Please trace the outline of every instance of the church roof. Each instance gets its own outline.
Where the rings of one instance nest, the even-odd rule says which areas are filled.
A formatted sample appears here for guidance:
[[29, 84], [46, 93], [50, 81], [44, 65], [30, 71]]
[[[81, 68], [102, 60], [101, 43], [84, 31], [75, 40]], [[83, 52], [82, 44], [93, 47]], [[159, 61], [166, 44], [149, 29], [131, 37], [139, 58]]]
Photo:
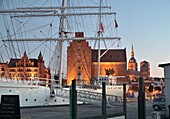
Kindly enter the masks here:
[[[99, 60], [102, 62], [126, 62], [126, 49], [110, 49], [112, 50], [108, 50], [106, 54], [102, 56], [103, 57]], [[92, 62], [98, 62], [98, 50], [94, 50], [93, 48], [92, 53]], [[103, 54], [106, 50], [101, 49], [101, 54]]]
[[132, 44], [131, 55], [131, 57], [129, 61], [129, 63], [137, 63], [136, 59], [134, 57], [134, 49]]
[[[9, 61], [8, 67], [16, 67], [16, 63], [21, 59], [12, 59], [11, 57], [10, 63]], [[34, 62], [34, 66], [32, 67], [38, 67], [38, 60], [36, 59], [28, 59], [32, 61], [30, 62]]]

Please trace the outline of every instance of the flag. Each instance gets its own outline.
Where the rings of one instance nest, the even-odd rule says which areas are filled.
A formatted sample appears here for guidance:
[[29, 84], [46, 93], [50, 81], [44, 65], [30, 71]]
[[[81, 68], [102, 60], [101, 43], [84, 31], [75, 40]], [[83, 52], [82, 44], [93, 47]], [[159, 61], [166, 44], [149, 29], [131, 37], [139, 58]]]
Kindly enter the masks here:
[[115, 26], [116, 29], [118, 26], [118, 24], [116, 20], [114, 20]]
[[100, 22], [100, 29], [103, 33], [104, 32], [104, 28], [102, 22]]

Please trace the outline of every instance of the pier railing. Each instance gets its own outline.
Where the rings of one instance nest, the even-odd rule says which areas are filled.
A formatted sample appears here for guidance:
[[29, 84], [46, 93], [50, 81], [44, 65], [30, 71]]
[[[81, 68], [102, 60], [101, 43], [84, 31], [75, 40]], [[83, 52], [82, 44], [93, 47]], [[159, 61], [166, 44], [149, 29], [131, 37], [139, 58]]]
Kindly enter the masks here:
[[[89, 91], [85, 90], [77, 89], [77, 101], [78, 101], [86, 103], [101, 105], [102, 103], [101, 104], [102, 100], [102, 93], [92, 92], [94, 91]], [[118, 96], [106, 94], [106, 105], [109, 106], [123, 105], [123, 98], [120, 96]], [[69, 99], [69, 95], [70, 91], [69, 89], [63, 89], [65, 88], [61, 89], [60, 88], [56, 90], [56, 95], [60, 97]]]

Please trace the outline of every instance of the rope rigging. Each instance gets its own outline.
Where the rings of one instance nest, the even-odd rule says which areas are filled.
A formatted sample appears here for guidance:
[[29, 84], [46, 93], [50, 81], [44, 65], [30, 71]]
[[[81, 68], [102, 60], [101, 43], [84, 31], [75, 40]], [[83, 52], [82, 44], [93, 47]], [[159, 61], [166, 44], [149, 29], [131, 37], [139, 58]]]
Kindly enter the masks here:
[[[58, 26], [54, 24], [55, 20], [57, 21], [55, 16], [51, 17], [53, 18], [48, 20], [49, 23], [44, 25], [44, 21], [41, 21], [42, 24], [37, 23], [32, 21], [34, 17], [32, 17], [25, 19], [26, 18], [19, 19], [11, 16], [11, 20], [9, 24], [6, 15], [3, 15], [3, 19], [5, 27], [8, 31], [8, 35], [1, 37], [4, 38], [17, 39], [17, 37], [22, 37], [20, 38], [29, 37], [34, 37], [36, 38], [41, 36], [41, 35], [46, 38], [49, 38], [58, 37], [59, 32], [56, 32], [56, 28], [54, 27]], [[66, 19], [67, 27], [67, 29], [64, 29], [64, 37], [69, 37], [75, 35], [73, 33], [77, 31], [81, 31], [85, 33], [85, 36], [96, 36], [98, 32], [98, 31], [96, 33], [96, 29], [101, 30], [99, 25], [102, 21], [104, 31], [102, 33], [101, 31], [102, 46], [108, 49], [108, 45], [104, 38], [103, 40], [102, 37], [104, 36], [108, 36], [108, 31], [109, 32], [111, 32], [109, 34], [115, 34], [110, 30], [111, 25], [115, 22], [116, 18], [109, 24], [110, 17], [101, 16], [102, 20], [98, 20], [98, 22], [96, 22], [97, 19], [92, 16], [75, 16], [70, 19]], [[54, 67], [59, 66], [60, 62], [59, 59], [58, 61], [54, 61], [54, 59], [58, 59], [61, 57], [59, 54], [60, 50], [60, 44], [58, 43], [54, 44], [51, 40], [49, 44], [47, 41], [43, 42], [39, 42], [38, 47], [36, 43], [31, 44], [31, 43], [23, 41], [22, 43], [16, 42], [16, 46], [13, 42], [10, 44], [5, 44], [5, 43], [0, 47], [5, 47], [8, 51], [7, 55], [11, 58], [11, 51], [15, 56], [15, 58], [20, 57], [21, 57], [24, 51], [29, 51], [26, 53], [30, 56], [37, 52], [35, 51], [42, 50], [43, 56], [47, 57], [47, 61], [49, 61], [48, 66], [49, 67], [55, 70], [54, 72], [58, 73], [58, 67], [56, 68]], [[85, 5], [89, 5], [89, 2], [86, 0], [78, 0], [76, 3], [75, 0], [69, 0], [70, 7], [71, 6], [78, 6]], [[37, 0], [31, 3], [29, 3], [23, 0], [20, 1], [22, 2], [13, 2], [14, 6], [17, 7], [20, 3], [24, 3], [26, 5], [24, 6], [32, 7], [30, 6], [35, 7], [36, 2], [37, 4], [41, 0]], [[97, 11], [96, 9], [85, 10], [79, 9], [74, 9], [67, 12], [74, 13], [78, 12], [83, 13], [81, 12], [98, 11], [99, 9], [98, 7]], [[88, 41], [90, 45], [95, 45], [91, 48], [96, 49], [97, 40], [92, 40], [94, 41]], [[48, 0], [45, 0], [43, 4], [38, 7], [39, 9], [47, 4]], [[98, 5], [99, 6], [99, 2], [94, 1], [96, 0], [91, 0], [94, 5]], [[86, 57], [84, 53], [82, 56], [85, 60], [86, 64], [88, 62]], [[67, 60], [67, 54], [65, 54], [63, 60], [67, 63], [66, 58]], [[87, 66], [85, 66], [85, 64], [81, 64], [83, 68], [84, 67], [87, 71]], [[11, 4], [10, 4], [6, 7], [11, 8]], [[118, 36], [118, 30], [116, 29], [117, 32], [115, 36]], [[89, 77], [91, 76], [87, 72], [86, 70], [86, 72]], [[50, 6], [52, 7], [52, 2], [50, 2]], [[28, 27], [26, 24], [30, 25], [32, 27]], [[69, 46], [70, 41], [67, 41], [67, 42]], [[35, 13], [31, 13], [32, 15], [37, 14]], [[3, 8], [1, 3], [1, 9]], [[38, 30], [39, 34], [36, 34]], [[84, 48], [83, 50], [82, 48], [83, 52], [85, 52]], [[40, 29], [44, 29], [45, 30], [40, 30]], [[9, 14], [10, 16], [13, 14]], [[32, 45], [31, 47], [30, 49], [30, 45]], [[12, 50], [15, 49], [15, 51]], [[69, 32], [72, 31], [74, 32]], [[69, 33], [71, 34], [66, 34]], [[35, 46], [34, 48], [32, 47]]]

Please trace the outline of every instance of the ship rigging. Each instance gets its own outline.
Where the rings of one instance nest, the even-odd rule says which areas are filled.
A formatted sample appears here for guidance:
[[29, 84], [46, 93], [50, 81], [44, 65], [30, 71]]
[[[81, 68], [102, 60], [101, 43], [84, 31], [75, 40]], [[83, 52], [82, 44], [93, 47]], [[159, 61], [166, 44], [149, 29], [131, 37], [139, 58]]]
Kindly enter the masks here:
[[[7, 26], [7, 36], [2, 36], [3, 45], [9, 48], [9, 51], [12, 51], [11, 56], [13, 53], [15, 57], [18, 58], [19, 54], [21, 57], [21, 52], [19, 46], [18, 47], [18, 42], [22, 42], [23, 44], [26, 42], [40, 42], [44, 45], [47, 45], [46, 41], [50, 42], [54, 41], [56, 42], [57, 40], [57, 44], [54, 47], [53, 55], [50, 54], [49, 64], [51, 69], [51, 79], [54, 79], [54, 74], [55, 76], [56, 72], [59, 77], [59, 84], [62, 85], [63, 74], [65, 74], [64, 78], [68, 78], [64, 70], [65, 63], [64, 65], [65, 56], [66, 48], [64, 45], [71, 41], [76, 40], [88, 40], [89, 42], [93, 41], [93, 48], [96, 48], [97, 41], [98, 43], [97, 50], [98, 48], [98, 74], [97, 78], [99, 82], [100, 76], [100, 58], [104, 55], [105, 55], [108, 50], [115, 44], [115, 40], [121, 41], [120, 40], [121, 38], [117, 36], [106, 36], [105, 34], [108, 30], [111, 24], [108, 25], [107, 30], [106, 28], [104, 32], [103, 20], [103, 16], [108, 15], [112, 16], [112, 14], [115, 22], [116, 18], [116, 13], [114, 12], [103, 12], [104, 10], [102, 9], [109, 9], [112, 7], [108, 6], [103, 6], [102, 4], [102, 0], [100, 0], [99, 5], [100, 6], [65, 6], [71, 4], [70, 1], [63, 0], [61, 5], [63, 6], [61, 7], [56, 7], [52, 6], [50, 7], [42, 7], [44, 6], [36, 7], [22, 7], [9, 10], [3, 9], [0, 12], [3, 16], [5, 20], [7, 14], [10, 15], [11, 22], [12, 22], [13, 33], [11, 36], [11, 31]], [[54, 37], [56, 34], [50, 37], [45, 37], [45, 38], [34, 36], [36, 38], [23, 38], [17, 38], [17, 33], [19, 32], [20, 37], [24, 33], [20, 30], [25, 24], [19, 27], [19, 30], [14, 30], [13, 20], [18, 21], [16, 22], [22, 23], [23, 19], [27, 18], [26, 22], [29, 22], [30, 18], [31, 19], [39, 17], [52, 17], [54, 20], [54, 17], [59, 17], [60, 23], [59, 25], [58, 38]], [[98, 29], [96, 33], [98, 37], [86, 37], [82, 38], [70, 37], [70, 34], [74, 33], [67, 27], [69, 27], [68, 20], [71, 20], [67, 17], [73, 17], [88, 16], [98, 16], [97, 29]], [[102, 55], [100, 52], [101, 47], [101, 43], [103, 40], [103, 46], [104, 46], [106, 50]], [[52, 22], [49, 24], [51, 28], [52, 27], [54, 26]], [[88, 9], [92, 10], [87, 12], [81, 12], [86, 10]], [[58, 69], [57, 69], [53, 66], [57, 64], [58, 64]], [[45, 36], [43, 32], [41, 31], [40, 30], [41, 35]], [[17, 48], [14, 48], [14, 43], [16, 43]], [[16, 49], [19, 51], [14, 51], [10, 48]], [[71, 12], [70, 9], [74, 9], [74, 12]], [[109, 41], [111, 41], [111, 43], [105, 43]], [[58, 61], [54, 61], [54, 59], [58, 59]], [[1, 6], [2, 9], [5, 6]], [[77, 9], [78, 13], [75, 12]], [[50, 33], [50, 29], [48, 34], [49, 35]], [[9, 43], [9, 45], [6, 44]], [[3, 22], [6, 23], [5, 21]], [[29, 31], [24, 31], [27, 32]], [[56, 62], [58, 63], [53, 63]]]

